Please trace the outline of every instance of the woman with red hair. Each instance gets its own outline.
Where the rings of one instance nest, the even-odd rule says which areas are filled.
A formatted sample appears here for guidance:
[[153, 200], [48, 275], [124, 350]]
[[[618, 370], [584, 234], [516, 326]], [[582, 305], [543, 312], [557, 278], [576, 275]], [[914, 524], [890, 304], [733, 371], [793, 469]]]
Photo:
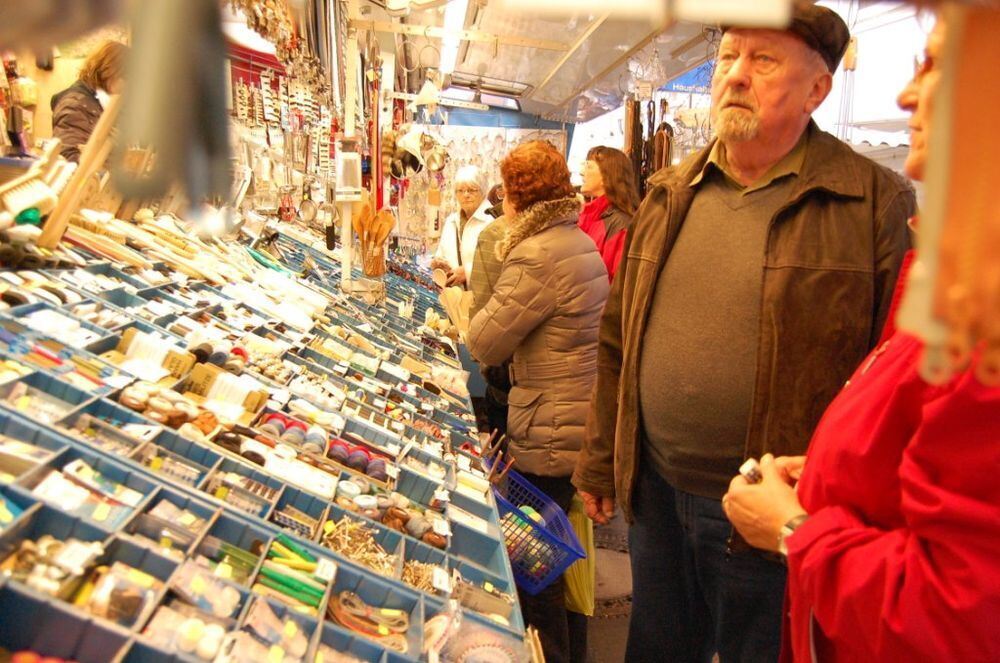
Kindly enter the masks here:
[[[515, 148], [504, 160], [500, 168], [505, 192], [504, 205], [508, 229], [497, 250], [503, 266], [492, 297], [472, 321], [468, 337], [469, 351], [484, 365], [497, 366], [511, 358], [508, 426], [509, 450], [522, 474], [567, 512], [575, 491], [570, 481], [580, 449], [591, 392], [596, 378], [598, 327], [609, 289], [607, 271], [593, 241], [576, 225], [580, 209], [563, 155], [548, 142], [532, 141]], [[568, 620], [564, 602], [564, 582], [561, 578], [535, 596], [521, 595], [521, 607], [526, 621], [538, 629], [547, 662], [571, 661]], [[574, 629], [574, 645], [585, 641], [585, 634]]]

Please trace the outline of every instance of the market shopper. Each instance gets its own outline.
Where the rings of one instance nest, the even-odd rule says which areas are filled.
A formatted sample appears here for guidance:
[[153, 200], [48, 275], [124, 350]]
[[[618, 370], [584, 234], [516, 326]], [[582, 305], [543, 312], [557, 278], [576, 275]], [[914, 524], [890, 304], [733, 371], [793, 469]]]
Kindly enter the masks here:
[[613, 279], [621, 260], [625, 242], [626, 232], [639, 205], [640, 199], [631, 160], [621, 151], [607, 146], [596, 146], [589, 151], [583, 170], [582, 194], [593, 199], [583, 208], [580, 217], [580, 227], [595, 241], [609, 274], [609, 279]]
[[[795, 661], [998, 661], [1000, 652], [996, 619], [1000, 612], [1000, 481], [1000, 388], [983, 386], [974, 375], [979, 360], [941, 387], [928, 384], [918, 374], [923, 342], [908, 333], [896, 330], [859, 369], [826, 412], [804, 457], [762, 458], [763, 482], [751, 486], [741, 477], [734, 478], [723, 501], [730, 519], [753, 546], [787, 554], [789, 619], [784, 637], [788, 652]], [[940, 19], [928, 40], [924, 65], [898, 99], [901, 108], [911, 112], [911, 149], [904, 167], [910, 177], [922, 181], [930, 136], [933, 95], [942, 77], [941, 62], [946, 27]], [[972, 223], [1000, 224], [986, 215]]]
[[61, 141], [60, 150], [63, 157], [74, 162], [79, 162], [80, 153], [93, 131], [104, 110], [96, 91], [101, 90], [113, 95], [121, 93], [124, 80], [124, 65], [128, 47], [116, 41], [107, 41], [89, 55], [80, 70], [78, 79], [68, 88], [54, 95], [51, 100], [53, 136]]
[[438, 246], [431, 263], [432, 269], [445, 269], [448, 273], [448, 286], [465, 286], [474, 263], [474, 255], [479, 233], [494, 220], [487, 212], [491, 206], [486, 199], [481, 173], [478, 168], [471, 166], [464, 166], [457, 171], [454, 183], [459, 209], [447, 218], [443, 227]]
[[[506, 217], [501, 215], [482, 231], [478, 237], [473, 268], [470, 274], [469, 287], [474, 297], [470, 313], [470, 320], [483, 308], [492, 296], [501, 273], [503, 262], [497, 257], [497, 247], [505, 236], [508, 226]], [[482, 411], [480, 415], [485, 421], [488, 430], [506, 434], [508, 410], [507, 395], [510, 389], [509, 361], [496, 366], [480, 364], [480, 371], [486, 384], [486, 390], [482, 400]], [[498, 198], [497, 205], [503, 207], [503, 200]]]
[[[468, 338], [470, 353], [485, 365], [496, 366], [511, 358], [508, 426], [509, 452], [516, 460], [516, 468], [567, 512], [575, 492], [570, 480], [583, 438], [585, 418], [597, 368], [596, 356], [599, 321], [609, 290], [606, 269], [592, 241], [576, 226], [580, 207], [574, 195], [565, 161], [557, 149], [545, 141], [531, 141], [516, 147], [500, 166], [506, 194], [504, 201], [508, 228], [497, 252], [504, 263], [492, 297], [472, 321]], [[585, 642], [585, 622], [574, 620], [578, 625], [570, 634], [564, 600], [564, 583], [562, 577], [536, 596], [521, 595], [521, 604], [526, 622], [538, 628], [547, 662], [570, 661], [570, 641]]]
[[802, 454], [823, 410], [879, 338], [908, 239], [906, 221], [914, 211], [914, 194], [904, 180], [818, 129], [809, 117], [830, 92], [832, 77], [850, 38], [845, 23], [830, 9], [796, 1], [790, 26], [785, 31], [730, 28], [722, 36], [712, 83], [712, 114], [716, 137], [711, 146], [650, 179], [650, 190], [635, 218], [602, 322], [597, 383], [585, 442], [574, 478], [590, 516], [605, 523], [619, 503], [628, 519], [633, 595], [626, 661], [708, 661], [716, 651], [722, 662], [777, 660], [786, 568], [736, 540], [728, 545], [732, 529], [723, 512], [720, 499], [747, 456]]

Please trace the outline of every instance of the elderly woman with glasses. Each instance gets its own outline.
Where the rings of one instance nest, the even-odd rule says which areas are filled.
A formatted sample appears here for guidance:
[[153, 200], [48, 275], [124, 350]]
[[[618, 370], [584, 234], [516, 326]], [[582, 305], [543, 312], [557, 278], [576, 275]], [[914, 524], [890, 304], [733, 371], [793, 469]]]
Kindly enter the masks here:
[[479, 234], [495, 219], [487, 212], [492, 206], [486, 199], [480, 170], [473, 166], [466, 166], [458, 170], [455, 179], [455, 196], [460, 209], [449, 216], [445, 222], [437, 249], [431, 263], [432, 269], [444, 269], [448, 274], [448, 286], [465, 286], [472, 269]]

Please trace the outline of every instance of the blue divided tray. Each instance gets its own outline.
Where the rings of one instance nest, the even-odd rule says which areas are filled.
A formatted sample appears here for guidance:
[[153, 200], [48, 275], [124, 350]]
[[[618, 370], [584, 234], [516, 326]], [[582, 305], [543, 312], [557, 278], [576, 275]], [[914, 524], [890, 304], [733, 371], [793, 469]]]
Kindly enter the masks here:
[[201, 471], [193, 486], [200, 487], [208, 475], [216, 466], [222, 460], [223, 456], [213, 451], [204, 445], [193, 442], [168, 429], [162, 432], [153, 440], [153, 444], [181, 457], [200, 467]]
[[[83, 350], [88, 350], [93, 345], [111, 335], [111, 331], [89, 322], [77, 319], [71, 314], [54, 306], [47, 302], [39, 302], [16, 307], [9, 310], [8, 315], [23, 320], [33, 314], [46, 310], [56, 312], [79, 323], [80, 327], [93, 333], [97, 337], [92, 342], [71, 346]], [[29, 326], [35, 336], [39, 338], [56, 338], [36, 330]]]
[[[387, 609], [401, 610], [409, 616], [410, 627], [406, 635], [407, 645], [406, 657], [414, 659], [419, 657], [423, 639], [423, 606], [418, 593], [379, 579], [374, 576], [365, 575], [351, 568], [341, 565], [338, 571], [330, 599], [331, 603], [336, 601], [341, 592], [353, 592], [365, 603]], [[331, 624], [339, 629], [343, 628], [331, 620]]]
[[[134, 513], [142, 510], [157, 486], [143, 473], [129, 466], [99, 454], [75, 448], [70, 448], [63, 451], [39, 468], [27, 474], [18, 481], [18, 487], [31, 491], [38, 485], [47, 473], [46, 469], [58, 471], [75, 460], [81, 459], [97, 472], [107, 479], [132, 489], [145, 496], [135, 508], [124, 506], [113, 515], [101, 520], [94, 520], [90, 512], [75, 514], [87, 519], [89, 523], [110, 532], [115, 530], [132, 517]], [[85, 504], [84, 509], [90, 508]]]
[[321, 637], [319, 642], [332, 648], [336, 651], [351, 655], [363, 661], [380, 663], [383, 659], [383, 650], [364, 637], [355, 634], [334, 623], [328, 621], [323, 624]]
[[0, 615], [5, 616], [0, 621], [0, 646], [12, 651], [27, 650], [35, 651], [45, 655], [86, 663], [108, 663], [125, 646], [129, 636], [126, 630], [88, 616], [68, 605], [58, 601], [42, 599], [28, 590], [18, 587], [13, 583], [0, 587]]
[[[216, 470], [211, 474], [232, 472], [244, 476], [278, 490], [278, 494], [270, 498], [254, 496], [260, 507], [252, 515], [264, 518], [270, 511], [273, 505], [280, 496], [281, 487], [285, 486], [283, 482], [261, 471], [256, 470], [240, 462], [225, 457], [221, 463], [216, 466]], [[226, 495], [220, 494], [216, 488], [213, 492], [213, 496], [225, 502]], [[211, 480], [211, 476], [203, 488], [207, 491]]]
[[[0, 385], [0, 406], [4, 407], [13, 411], [18, 411], [15, 405], [7, 402], [7, 397], [15, 388], [18, 383], [22, 383], [46, 394], [63, 403], [64, 411], [61, 416], [68, 414], [79, 406], [94, 399], [94, 395], [64, 382], [48, 374], [38, 371], [26, 376], [17, 381]], [[58, 417], [51, 421], [44, 421], [39, 423], [53, 423], [63, 417]]]
[[479, 566], [486, 571], [495, 575], [504, 576], [508, 575], [508, 562], [503, 543], [489, 536], [467, 527], [460, 523], [452, 523], [452, 534], [447, 552], [465, 562]]
[[296, 534], [300, 531], [294, 527], [285, 525], [279, 512], [287, 506], [299, 510], [316, 521], [316, 527], [312, 535], [300, 534], [303, 538], [313, 539], [320, 530], [326, 518], [328, 502], [318, 497], [313, 496], [301, 490], [290, 486], [286, 487], [269, 517], [270, 521], [281, 527]]

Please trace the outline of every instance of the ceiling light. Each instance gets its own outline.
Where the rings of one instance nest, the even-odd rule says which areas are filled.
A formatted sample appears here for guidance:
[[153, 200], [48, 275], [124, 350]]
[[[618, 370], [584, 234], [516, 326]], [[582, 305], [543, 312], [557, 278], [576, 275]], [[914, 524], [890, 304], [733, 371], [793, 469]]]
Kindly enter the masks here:
[[460, 34], [464, 29], [469, 0], [453, 0], [445, 7], [443, 28], [446, 34], [442, 40], [439, 71], [444, 74], [449, 74], [454, 71], [461, 42]]

